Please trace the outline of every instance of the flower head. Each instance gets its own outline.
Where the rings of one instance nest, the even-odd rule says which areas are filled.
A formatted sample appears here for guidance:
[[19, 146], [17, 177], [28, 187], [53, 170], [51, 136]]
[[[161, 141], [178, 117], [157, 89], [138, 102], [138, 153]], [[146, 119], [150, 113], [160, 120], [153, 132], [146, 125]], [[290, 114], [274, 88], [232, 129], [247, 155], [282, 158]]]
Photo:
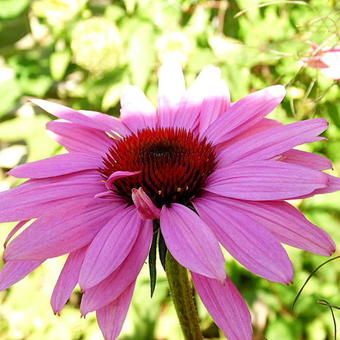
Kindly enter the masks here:
[[[96, 310], [99, 325], [107, 340], [115, 339], [119, 334], [132, 297], [136, 279], [150, 250], [153, 232], [153, 220], [160, 220], [160, 230], [167, 249], [180, 264], [190, 270], [195, 287], [211, 315], [230, 340], [251, 338], [251, 320], [246, 304], [225, 272], [220, 244], [243, 265], [254, 273], [272, 281], [287, 283], [293, 280], [293, 267], [281, 242], [316, 254], [330, 255], [336, 247], [327, 234], [304, 218], [302, 214], [285, 200], [307, 197], [340, 189], [340, 180], [321, 171], [332, 167], [330, 161], [321, 156], [293, 149], [298, 145], [320, 140], [319, 134], [328, 127], [324, 119], [313, 119], [286, 125], [264, 117], [278, 106], [285, 94], [284, 86], [273, 86], [254, 93], [234, 103], [230, 103], [228, 89], [217, 68], [208, 65], [187, 90], [181, 69], [177, 64], [166, 63], [160, 70], [158, 105], [157, 110], [138, 88], [129, 85], [123, 92], [120, 119], [95, 112], [74, 110], [58, 104], [41, 100], [31, 101], [61, 119], [48, 123], [47, 127], [69, 153], [16, 167], [9, 174], [21, 178], [30, 178], [27, 182], [0, 195], [0, 218], [2, 222], [20, 221], [7, 238], [4, 256], [6, 264], [0, 275], [0, 288], [5, 289], [28, 274], [48, 258], [69, 254], [55, 287], [51, 301], [55, 314], [60, 312], [78, 282], [84, 293], [80, 307], [82, 314]], [[15, 233], [33, 219], [35, 221], [6, 246]]]
[[327, 47], [323, 48], [312, 43], [312, 51], [311, 56], [302, 59], [302, 63], [306, 66], [312, 67], [313, 68], [317, 68], [321, 70], [325, 77], [336, 80], [340, 80], [340, 46], [332, 48]]

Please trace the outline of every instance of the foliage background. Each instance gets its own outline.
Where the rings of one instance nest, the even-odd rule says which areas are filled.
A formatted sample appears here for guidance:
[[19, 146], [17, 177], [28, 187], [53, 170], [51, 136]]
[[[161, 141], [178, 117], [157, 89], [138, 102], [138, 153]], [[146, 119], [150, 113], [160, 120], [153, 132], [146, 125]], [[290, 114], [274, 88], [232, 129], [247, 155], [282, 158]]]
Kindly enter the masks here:
[[[13, 178], [6, 176], [6, 171], [18, 164], [51, 156], [64, 151], [45, 132], [44, 126], [52, 117], [28, 103], [26, 98], [35, 97], [46, 98], [62, 102], [72, 107], [102, 111], [112, 115], [119, 114], [119, 98], [122, 85], [131, 83], [140, 86], [154, 102], [157, 94], [157, 70], [161, 62], [167, 58], [176, 58], [183, 63], [189, 84], [205, 64], [214, 64], [220, 67], [231, 89], [232, 99], [236, 100], [250, 92], [274, 84], [287, 84], [288, 94], [282, 105], [271, 116], [286, 123], [313, 117], [325, 117], [331, 124], [326, 136], [329, 140], [306, 146], [307, 150], [318, 152], [330, 158], [334, 164], [333, 174], [340, 175], [340, 115], [336, 100], [340, 96], [337, 83], [325, 78], [318, 70], [302, 67], [298, 60], [311, 54], [309, 40], [324, 46], [334, 46], [339, 40], [339, 11], [334, 0], [284, 1], [234, 0], [226, 1], [154, 0], [0, 0], [0, 191], [19, 183]], [[311, 280], [294, 310], [290, 307], [299, 288], [312, 270], [326, 258], [287, 247], [296, 269], [295, 283], [289, 287], [266, 281], [250, 274], [227, 255], [227, 271], [247, 300], [253, 314], [255, 333], [254, 339], [282, 340], [320, 340], [333, 339], [333, 323], [328, 308], [315, 302], [322, 298], [335, 305], [340, 306], [339, 284], [340, 280], [339, 262], [334, 261], [319, 271]], [[24, 339], [29, 340], [89, 340], [102, 339], [93, 314], [81, 320], [77, 311], [81, 292], [77, 289], [59, 318], [54, 316], [49, 305], [49, 298], [64, 260], [59, 258], [50, 260], [28, 277], [0, 295], [0, 340]], [[161, 267], [154, 299], [150, 299], [147, 267], [140, 279], [120, 340], [167, 340], [182, 339], [169, 293]], [[313, 222], [322, 226], [340, 245], [340, 194], [330, 194], [294, 202]], [[207, 338], [223, 339], [223, 335], [218, 333], [207, 313], [199, 302], [202, 325]], [[4, 223], [1, 232], [2, 240], [13, 225]], [[335, 315], [339, 322], [339, 311], [335, 311]]]

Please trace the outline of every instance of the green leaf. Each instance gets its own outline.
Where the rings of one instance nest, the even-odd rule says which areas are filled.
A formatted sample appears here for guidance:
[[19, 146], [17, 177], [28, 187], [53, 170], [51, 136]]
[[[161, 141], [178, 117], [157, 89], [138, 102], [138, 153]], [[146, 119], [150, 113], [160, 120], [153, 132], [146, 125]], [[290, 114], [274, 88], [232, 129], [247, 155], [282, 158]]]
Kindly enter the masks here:
[[51, 54], [50, 59], [50, 71], [53, 79], [57, 81], [60, 81], [64, 76], [71, 59], [71, 55], [69, 51], [65, 50], [66, 51], [58, 51]]
[[1, 123], [0, 127], [0, 131], [1, 141], [12, 142], [23, 140], [31, 137], [39, 131], [45, 131], [45, 124], [50, 120], [45, 117], [41, 116], [37, 116], [35, 117], [18, 117]]
[[114, 84], [107, 89], [103, 97], [101, 107], [104, 112], [108, 111], [112, 106], [113, 107], [119, 102], [122, 89], [122, 85], [120, 83], [119, 85], [115, 84]]
[[157, 278], [156, 259], [157, 244], [158, 234], [158, 230], [154, 230], [152, 243], [151, 248], [149, 254], [149, 265], [150, 283], [151, 297], [153, 296], [156, 285]]
[[8, 64], [16, 71], [17, 81], [20, 86], [22, 92], [26, 95], [31, 95], [39, 97], [44, 97], [46, 93], [49, 89], [53, 83], [53, 81], [50, 76], [49, 69], [49, 59], [45, 57], [49, 52], [48, 48], [44, 49], [35, 48], [23, 54], [19, 54], [12, 56], [8, 59]]
[[340, 128], [340, 111], [338, 106], [334, 103], [327, 103], [326, 106], [328, 110], [328, 113], [334, 124], [339, 128]]
[[295, 319], [287, 317], [283, 317], [279, 319], [271, 322], [268, 327], [266, 333], [266, 337], [269, 339], [276, 339], [295, 340], [301, 338], [303, 328], [301, 324], [298, 319]]
[[164, 270], [165, 270], [166, 264], [165, 266], [166, 260], [166, 258], [167, 248], [162, 234], [160, 230], [159, 235], [159, 244], [158, 242], [159, 250], [159, 254], [160, 260]]
[[132, 13], [135, 9], [137, 2], [137, 0], [125, 0], [123, 1], [126, 8], [127, 13]]
[[134, 30], [131, 35], [129, 41], [128, 54], [128, 58], [130, 66], [132, 81], [133, 84], [138, 86], [141, 88], [145, 88], [146, 84], [148, 83], [150, 74], [155, 62], [155, 51], [154, 47], [155, 35], [152, 25], [148, 23], [141, 23], [140, 21], [139, 25], [136, 25]]
[[1, 0], [0, 11], [0, 18], [6, 19], [13, 18], [21, 14], [28, 6], [30, 2], [30, 0]]
[[0, 82], [0, 96], [1, 100], [0, 111], [0, 117], [6, 114], [11, 110], [13, 109], [17, 101], [21, 94], [21, 92], [19, 86], [17, 82], [14, 78], [11, 78]]

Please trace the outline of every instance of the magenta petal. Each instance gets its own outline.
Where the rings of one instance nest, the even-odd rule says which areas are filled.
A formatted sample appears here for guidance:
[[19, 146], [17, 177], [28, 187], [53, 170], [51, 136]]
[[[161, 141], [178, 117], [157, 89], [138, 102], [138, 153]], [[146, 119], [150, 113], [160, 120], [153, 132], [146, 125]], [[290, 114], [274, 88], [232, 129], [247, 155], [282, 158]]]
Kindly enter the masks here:
[[293, 267], [285, 250], [276, 238], [259, 223], [233, 206], [228, 205], [229, 200], [221, 197], [213, 197], [211, 194], [210, 197], [197, 199], [193, 203], [199, 215], [213, 231], [220, 243], [227, 249], [229, 253], [248, 269], [252, 272], [269, 280], [284, 283], [288, 283], [292, 282], [293, 274]]
[[109, 147], [113, 145], [115, 141], [107, 135], [107, 134], [100, 130], [86, 127], [80, 125], [64, 121], [56, 120], [47, 123], [47, 129], [50, 130], [52, 135], [57, 142], [65, 147], [68, 151], [73, 152], [80, 152], [100, 154], [105, 154]]
[[339, 191], [340, 189], [340, 178], [326, 174], [325, 174], [327, 178], [327, 183], [326, 187], [315, 190], [312, 194], [314, 195], [319, 194], [331, 193], [332, 192]]
[[195, 287], [199, 294], [202, 301], [218, 326], [225, 334], [229, 340], [252, 340], [252, 334], [251, 317], [248, 309], [246, 303], [234, 285], [227, 276], [222, 284], [217, 280], [208, 278], [192, 272], [192, 277]]
[[81, 269], [79, 281], [80, 286], [84, 290], [94, 286], [104, 279], [110, 274], [122, 263], [129, 253], [138, 235], [141, 225], [141, 221], [134, 207], [129, 207], [127, 208], [115, 211], [114, 216], [99, 232], [94, 239], [88, 249]]
[[34, 270], [41, 264], [45, 261], [43, 260], [39, 260], [37, 261], [11, 261], [7, 262], [0, 273], [0, 290], [4, 290], [22, 279]]
[[170, 208], [163, 206], [160, 218], [160, 224], [162, 233], [167, 247], [172, 255], [180, 264], [197, 273], [216, 279], [223, 280], [225, 276], [224, 263], [224, 259], [216, 238], [209, 228], [200, 218], [196, 213], [181, 204], [173, 203]]
[[75, 153], [71, 153], [58, 155], [53, 157], [21, 165], [9, 171], [10, 175], [20, 178], [42, 178], [58, 176], [86, 170], [97, 169], [102, 165], [102, 161], [100, 157], [89, 154], [77, 152]]
[[223, 115], [214, 121], [206, 131], [204, 135], [207, 139], [215, 144], [221, 143], [245, 131], [258, 122], [276, 108], [285, 96], [285, 88], [279, 85], [275, 85], [253, 93], [244, 98], [241, 99], [233, 104], [226, 114]]
[[15, 234], [30, 220], [23, 220], [25, 221], [21, 221], [14, 226], [14, 227], [7, 236], [4, 243], [4, 248], [5, 250], [8, 244], [8, 243]]
[[319, 188], [310, 193], [302, 195], [297, 196], [292, 199], [302, 199], [306, 198], [311, 197], [318, 194], [325, 194], [334, 192], [340, 190], [340, 178], [333, 176], [330, 175], [325, 173], [326, 181], [326, 186], [322, 188]]
[[325, 130], [327, 128], [328, 124], [326, 120], [319, 118], [298, 122], [283, 126], [279, 126], [239, 141], [224, 149], [220, 155], [219, 167], [225, 167], [238, 161], [247, 161], [271, 159], [271, 158], [289, 150], [298, 145], [310, 142], [315, 137]]
[[[79, 249], [91, 242], [94, 237], [102, 227], [111, 218], [115, 211], [115, 206], [111, 201], [99, 200], [89, 200], [75, 205], [71, 205], [67, 202], [60, 206], [60, 210], [56, 211], [52, 211], [49, 215], [45, 215], [41, 217], [26, 229], [8, 245], [5, 251], [4, 256], [6, 260], [39, 260], [59, 256]], [[56, 213], [60, 214], [56, 219]]]
[[99, 172], [95, 170], [87, 170], [80, 173], [72, 174], [49, 178], [29, 180], [16, 188], [0, 193], [0, 222], [6, 222], [30, 219], [40, 216], [44, 212], [46, 207], [50, 201], [57, 201], [63, 199], [70, 199], [73, 197], [87, 196], [89, 198], [93, 197], [98, 193], [103, 192], [105, 187]]
[[78, 110], [80, 113], [87, 116], [99, 126], [101, 126], [98, 128], [104, 130], [107, 132], [115, 134], [119, 134], [121, 136], [125, 136], [130, 134], [131, 132], [130, 131], [121, 120], [120, 118], [117, 118], [109, 115], [94, 111], [88, 110]]
[[134, 203], [138, 213], [141, 219], [145, 220], [146, 219], [159, 219], [161, 210], [157, 207], [156, 207], [152, 201], [144, 191], [142, 187], [138, 188], [140, 189], [132, 189], [132, 199]]
[[123, 125], [119, 119], [97, 112], [89, 111], [85, 111], [81, 112], [56, 103], [44, 100], [38, 99], [31, 99], [30, 101], [37, 105], [48, 112], [59, 118], [67, 120], [80, 125], [101, 130], [110, 132], [113, 131], [117, 132], [122, 135], [128, 134], [128, 129]]
[[84, 295], [83, 295], [80, 308], [83, 315], [95, 310], [98, 310], [119, 297], [122, 293], [130, 284], [136, 280], [137, 276], [141, 269], [150, 250], [153, 232], [153, 226], [151, 220], [144, 221], [139, 234], [133, 247], [123, 263], [111, 274], [97, 285], [89, 289], [85, 290]]
[[117, 171], [113, 173], [112, 173], [109, 177], [105, 183], [106, 188], [110, 190], [114, 187], [114, 182], [119, 179], [122, 178], [139, 174], [142, 171], [136, 171], [132, 172], [128, 171]]
[[211, 65], [208, 65], [200, 72], [198, 76], [183, 96], [181, 101], [180, 108], [176, 114], [174, 126], [181, 128], [182, 127], [193, 129], [198, 124], [200, 124], [200, 133], [202, 133], [209, 125], [212, 122], [226, 111], [230, 103], [229, 91], [224, 81], [220, 80], [221, 73], [220, 69]]
[[214, 81], [210, 82], [208, 88], [204, 89], [206, 90], [205, 98], [203, 102], [200, 116], [199, 125], [199, 132], [201, 137], [207, 129], [215, 120], [221, 116], [226, 113], [230, 106], [230, 96], [229, 89], [227, 85], [220, 77], [220, 72], [218, 72], [218, 76]]
[[332, 168], [332, 164], [330, 160], [320, 155], [299, 150], [298, 150], [293, 149], [286, 152], [284, 152], [279, 160], [285, 162], [300, 165], [316, 170], [323, 170], [330, 169]]
[[118, 336], [121, 330], [129, 308], [131, 301], [135, 285], [133, 282], [118, 298], [99, 310], [97, 310], [97, 320], [100, 328], [104, 336], [105, 340], [115, 340]]
[[275, 161], [270, 160], [266, 161], [255, 161], [235, 164], [229, 167], [218, 169], [208, 177], [208, 183], [204, 190], [223, 196], [247, 200], [274, 200], [291, 199], [298, 196], [310, 193], [317, 189], [326, 187], [327, 180], [327, 176], [321, 172], [296, 165]]
[[63, 308], [70, 296], [73, 290], [78, 282], [80, 270], [86, 253], [87, 247], [85, 247], [70, 254], [67, 259], [60, 274], [56, 284], [53, 291], [51, 298], [51, 305], [53, 310], [55, 314], [59, 314]]
[[124, 123], [131, 131], [135, 133], [139, 130], [146, 128], [156, 128], [156, 110], [154, 106], [146, 97], [142, 90], [135, 86], [128, 85], [124, 87], [122, 92], [121, 99], [121, 118]]
[[[96, 198], [112, 200], [113, 199], [117, 199], [117, 194], [110, 190], [109, 190], [102, 192], [95, 195], [94, 197]], [[121, 198], [122, 204], [124, 204], [124, 200], [122, 199]]]
[[175, 114], [180, 106], [180, 102], [185, 92], [185, 82], [183, 74], [181, 64], [170, 61], [164, 64], [163, 64], [159, 71], [158, 98], [158, 108], [157, 113], [160, 127], [173, 127]]
[[258, 122], [245, 131], [230, 139], [222, 143], [221, 143], [217, 146], [218, 150], [223, 150], [242, 140], [246, 139], [249, 137], [271, 129], [280, 126], [284, 125], [278, 121], [266, 118], [263, 118]]
[[219, 198], [214, 195], [206, 194], [204, 201], [216, 200], [223, 201], [230, 207], [241, 211], [243, 215], [248, 215], [269, 231], [280, 241], [294, 247], [306, 250], [313, 253], [328, 256], [335, 251], [335, 245], [333, 241], [327, 233], [307, 220], [301, 212], [286, 202], [279, 202], [275, 201], [265, 202], [250, 202], [224, 198]]

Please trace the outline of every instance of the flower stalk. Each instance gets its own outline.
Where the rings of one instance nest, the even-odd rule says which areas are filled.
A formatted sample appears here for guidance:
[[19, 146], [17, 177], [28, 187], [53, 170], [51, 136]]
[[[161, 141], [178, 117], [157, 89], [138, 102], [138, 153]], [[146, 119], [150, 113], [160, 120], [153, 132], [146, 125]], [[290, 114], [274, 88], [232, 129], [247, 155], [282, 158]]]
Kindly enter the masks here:
[[189, 279], [187, 270], [176, 261], [168, 250], [167, 252], [166, 259], [166, 272], [171, 295], [175, 306], [176, 311], [182, 330], [185, 340], [203, 340], [203, 337], [200, 328], [197, 310], [192, 292], [192, 286]]

